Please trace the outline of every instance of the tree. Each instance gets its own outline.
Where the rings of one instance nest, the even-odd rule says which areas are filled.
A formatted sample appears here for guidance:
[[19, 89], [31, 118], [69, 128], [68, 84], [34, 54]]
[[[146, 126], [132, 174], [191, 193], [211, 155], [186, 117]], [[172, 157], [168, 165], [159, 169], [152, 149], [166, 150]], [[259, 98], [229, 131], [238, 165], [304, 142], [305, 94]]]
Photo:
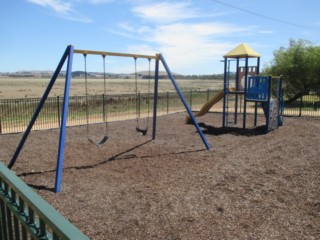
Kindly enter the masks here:
[[288, 98], [288, 103], [293, 102], [302, 96], [310, 94], [311, 91], [320, 94], [320, 46], [314, 46], [310, 41], [304, 40], [290, 40], [288, 48], [282, 47], [274, 52], [274, 59], [262, 70], [263, 74], [283, 76], [284, 86], [285, 93]]

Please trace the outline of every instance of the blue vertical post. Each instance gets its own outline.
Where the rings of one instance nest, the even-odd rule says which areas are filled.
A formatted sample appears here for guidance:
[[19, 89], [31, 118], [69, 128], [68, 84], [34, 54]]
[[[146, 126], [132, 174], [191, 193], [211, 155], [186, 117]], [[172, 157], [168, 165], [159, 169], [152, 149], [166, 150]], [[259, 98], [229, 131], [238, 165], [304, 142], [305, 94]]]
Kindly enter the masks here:
[[226, 127], [226, 104], [227, 98], [226, 100], [227, 94], [227, 78], [230, 76], [226, 76], [230, 73], [227, 72], [227, 58], [225, 58], [224, 63], [224, 90], [223, 107], [223, 114], [222, 119], [223, 117], [222, 122], [223, 128]]
[[155, 140], [156, 136], [157, 112], [157, 108], [158, 92], [158, 88], [159, 70], [159, 56], [157, 53], [157, 57], [155, 63], [155, 71], [154, 94], [154, 98], [153, 115], [153, 125], [152, 140]]
[[161, 60], [163, 65], [173, 84], [178, 94], [186, 109], [196, 128], [205, 146], [208, 150], [212, 147], [211, 146], [207, 141], [207, 140], [201, 130], [191, 110], [191, 109], [187, 103], [187, 102], [177, 83], [168, 66], [162, 55], [160, 53], [160, 60]]
[[267, 101], [266, 105], [267, 103], [266, 118], [266, 125], [265, 132], [267, 133], [269, 131], [270, 115], [270, 102], [271, 98], [272, 86], [271, 87], [272, 82], [272, 78], [273, 77], [269, 76], [268, 81], [268, 92]]
[[258, 103], [256, 100], [254, 108], [254, 126], [257, 126], [257, 113], [258, 107]]
[[72, 62], [73, 58], [74, 50], [73, 46], [69, 45], [68, 61], [66, 75], [64, 94], [62, 113], [61, 126], [60, 130], [59, 147], [57, 161], [56, 173], [55, 186], [55, 192], [60, 192], [62, 179], [63, 166], [64, 158], [65, 140], [66, 134], [66, 127], [68, 114], [68, 110], [69, 98], [71, 81], [72, 73]]
[[280, 76], [279, 83], [278, 88], [279, 86], [278, 93], [278, 125], [281, 126], [283, 125], [283, 118], [284, 104], [284, 100], [282, 84], [282, 76]]
[[248, 57], [246, 57], [245, 62], [245, 81], [244, 98], [244, 104], [243, 121], [243, 129], [247, 128], [246, 127], [246, 116], [247, 112], [246, 114], [247, 108], [247, 89], [248, 85], [247, 87], [248, 70]]
[[[257, 107], [258, 103], [256, 102], [255, 101], [255, 106], [254, 121], [254, 126], [257, 126], [257, 111], [258, 105]], [[259, 70], [260, 68], [260, 57], [258, 57], [257, 60], [257, 66], [256, 75], [258, 76], [260, 72]]]
[[12, 168], [16, 161], [20, 153], [29, 134], [41, 111], [50, 92], [67, 58], [69, 53], [69, 46], [68, 46], [65, 51], [53, 75], [41, 99], [24, 133], [9, 164], [8, 163], [8, 168]]
[[[236, 63], [236, 75], [235, 79], [236, 83], [235, 85], [236, 87], [236, 92], [240, 91], [239, 90], [239, 80], [240, 82], [239, 77], [239, 58], [237, 58]], [[235, 96], [235, 107], [234, 120], [234, 124], [237, 124], [238, 109], [238, 105], [239, 99], [238, 93], [236, 93]]]

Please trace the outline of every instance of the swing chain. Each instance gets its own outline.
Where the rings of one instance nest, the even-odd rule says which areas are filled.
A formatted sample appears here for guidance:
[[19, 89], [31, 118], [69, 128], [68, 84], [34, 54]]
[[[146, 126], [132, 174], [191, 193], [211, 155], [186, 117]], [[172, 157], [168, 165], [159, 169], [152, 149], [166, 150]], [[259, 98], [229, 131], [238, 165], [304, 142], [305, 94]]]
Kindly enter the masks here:
[[143, 129], [139, 127], [140, 111], [140, 94], [138, 93], [137, 66], [137, 59], [138, 58], [134, 57], [135, 65], [135, 83], [136, 101], [136, 130], [138, 134], [142, 135], [146, 135], [148, 130], [149, 124], [150, 106], [150, 90], [151, 74], [151, 70], [150, 64], [151, 66], [151, 60], [152, 59], [148, 58], [149, 63], [148, 80], [148, 90], [147, 99], [148, 109], [147, 124], [145, 129]]

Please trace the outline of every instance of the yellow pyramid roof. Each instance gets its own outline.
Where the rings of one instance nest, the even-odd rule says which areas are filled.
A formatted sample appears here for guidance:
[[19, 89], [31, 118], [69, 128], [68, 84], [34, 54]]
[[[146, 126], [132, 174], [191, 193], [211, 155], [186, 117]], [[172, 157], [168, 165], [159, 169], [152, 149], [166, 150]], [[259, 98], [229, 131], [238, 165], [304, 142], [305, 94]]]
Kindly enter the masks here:
[[246, 57], [251, 58], [260, 57], [261, 55], [254, 50], [249, 46], [247, 44], [241, 43], [243, 44], [240, 44], [235, 48], [223, 56], [226, 58], [244, 58]]

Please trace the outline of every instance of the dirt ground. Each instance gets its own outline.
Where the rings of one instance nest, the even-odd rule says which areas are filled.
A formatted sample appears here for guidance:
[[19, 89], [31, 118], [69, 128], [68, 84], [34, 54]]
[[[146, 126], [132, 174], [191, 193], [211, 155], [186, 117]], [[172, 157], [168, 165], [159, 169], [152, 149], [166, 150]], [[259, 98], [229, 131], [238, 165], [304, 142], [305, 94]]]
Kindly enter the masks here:
[[[227, 131], [221, 130], [221, 114], [209, 114], [199, 119], [206, 137], [213, 147], [210, 151], [206, 150], [193, 125], [184, 124], [186, 113], [181, 113], [158, 117], [157, 140], [151, 141], [151, 130], [144, 136], [138, 136], [135, 131], [135, 120], [114, 122], [108, 125], [108, 142], [99, 149], [87, 141], [85, 127], [70, 127], [67, 131], [67, 137], [62, 189], [59, 194], [53, 191], [59, 130], [36, 131], [31, 134], [13, 170], [69, 220], [92, 239], [320, 239], [320, 119], [312, 118], [285, 118], [284, 126], [267, 134], [262, 134], [261, 128], [244, 130], [232, 128]], [[0, 135], [0, 161], [8, 163], [21, 137], [21, 133], [13, 135]], [[90, 126], [91, 137], [97, 140], [103, 136], [103, 125]]]

